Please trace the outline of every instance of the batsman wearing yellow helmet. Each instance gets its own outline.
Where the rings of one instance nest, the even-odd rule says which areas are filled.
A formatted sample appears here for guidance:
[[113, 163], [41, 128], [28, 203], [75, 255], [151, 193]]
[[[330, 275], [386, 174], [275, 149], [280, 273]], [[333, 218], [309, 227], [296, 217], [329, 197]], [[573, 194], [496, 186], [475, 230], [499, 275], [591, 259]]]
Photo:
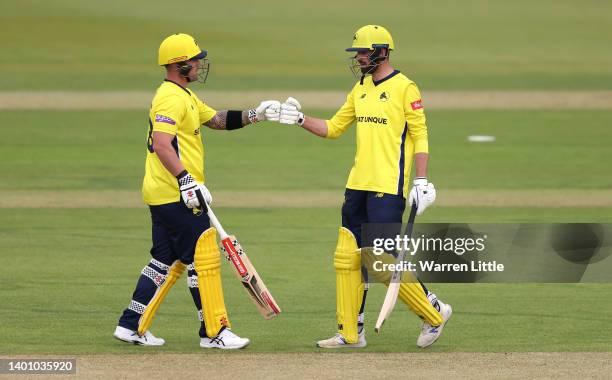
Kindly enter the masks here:
[[[434, 201], [436, 193], [433, 184], [427, 180], [428, 134], [421, 96], [416, 84], [390, 65], [390, 53], [395, 47], [390, 33], [382, 26], [368, 25], [361, 28], [354, 34], [352, 46], [345, 50], [356, 53], [352, 60], [351, 69], [359, 78], [342, 106], [330, 120], [323, 120], [303, 115], [299, 101], [291, 97], [281, 105], [280, 123], [298, 125], [320, 137], [337, 138], [355, 123], [357, 144], [355, 160], [347, 182], [342, 210], [342, 224], [334, 257], [337, 285], [337, 309], [338, 333], [329, 339], [318, 341], [317, 346], [325, 348], [353, 348], [366, 346], [363, 314], [367, 288], [362, 278], [360, 248], [362, 244], [362, 224], [367, 223], [401, 223], [407, 196], [409, 205], [416, 204], [418, 216]], [[427, 347], [437, 340], [452, 312], [451, 306], [443, 303], [420, 282], [416, 280], [400, 284], [399, 298], [424, 321], [417, 342], [418, 347]], [[412, 189], [408, 192], [408, 181], [414, 160], [416, 176]]]
[[158, 308], [169, 290], [187, 268], [187, 282], [201, 322], [199, 329], [200, 347], [207, 348], [234, 349], [245, 347], [250, 340], [238, 336], [232, 332], [225, 307], [220, 274], [220, 258], [215, 229], [211, 227], [206, 211], [213, 198], [205, 185], [204, 152], [201, 135], [201, 125], [218, 130], [233, 130], [264, 120], [279, 121], [280, 101], [263, 101], [258, 107], [245, 111], [227, 110], [217, 111], [201, 101], [187, 86], [194, 81], [205, 82], [209, 68], [207, 52], [199, 47], [194, 38], [186, 34], [175, 34], [166, 38], [159, 47], [158, 64], [165, 68], [166, 77], [157, 90], [150, 109], [146, 149], [145, 173], [142, 187], [143, 199], [149, 207], [152, 223], [152, 238], [151, 259], [142, 271], [130, 303], [121, 316], [114, 335], [119, 340], [141, 345], [164, 345], [164, 340], [153, 336], [148, 329]]

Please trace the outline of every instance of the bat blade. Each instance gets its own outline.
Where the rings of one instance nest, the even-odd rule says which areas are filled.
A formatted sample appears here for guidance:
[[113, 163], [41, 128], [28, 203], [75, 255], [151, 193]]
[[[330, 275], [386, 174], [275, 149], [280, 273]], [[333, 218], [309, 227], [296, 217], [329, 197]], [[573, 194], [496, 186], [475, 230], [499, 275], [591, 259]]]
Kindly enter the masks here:
[[281, 313], [281, 310], [269, 291], [235, 236], [231, 235], [221, 241], [222, 248], [228, 260], [232, 263], [236, 273], [246, 291], [256, 306], [261, 315], [266, 319], [270, 319]]
[[[396, 270], [391, 277], [387, 292], [376, 323], [375, 326], [375, 332], [378, 333], [384, 323], [388, 318], [392, 312], [397, 301], [398, 296], [400, 287], [401, 277], [402, 272]], [[397, 261], [399, 263], [403, 262], [405, 256], [405, 252], [401, 252], [398, 256]]]
[[[397, 301], [401, 282], [402, 270], [396, 269], [392, 275], [389, 284], [377, 321], [375, 325], [375, 332], [379, 333], [382, 326], [392, 312]], [[417, 210], [416, 204], [412, 204], [411, 210], [405, 232], [405, 236], [411, 237]], [[401, 268], [403, 262], [406, 254], [403, 250], [398, 253], [397, 260], [398, 266], [395, 268]]]

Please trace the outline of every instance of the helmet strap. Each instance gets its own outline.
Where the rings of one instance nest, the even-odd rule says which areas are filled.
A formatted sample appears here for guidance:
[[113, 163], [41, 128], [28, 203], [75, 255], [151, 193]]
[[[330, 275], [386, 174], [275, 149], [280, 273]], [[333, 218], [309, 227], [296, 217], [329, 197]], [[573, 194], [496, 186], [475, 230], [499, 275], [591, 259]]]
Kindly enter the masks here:
[[373, 73], [380, 64], [379, 60], [380, 61], [384, 61], [384, 59], [389, 55], [382, 56], [382, 48], [375, 48], [371, 54], [369, 56], [371, 67], [368, 71], [369, 74]]
[[193, 65], [187, 62], [180, 62], [182, 63], [178, 63], [179, 74], [183, 77], [189, 82], [191, 82], [191, 80], [189, 77], [189, 73], [193, 67]]

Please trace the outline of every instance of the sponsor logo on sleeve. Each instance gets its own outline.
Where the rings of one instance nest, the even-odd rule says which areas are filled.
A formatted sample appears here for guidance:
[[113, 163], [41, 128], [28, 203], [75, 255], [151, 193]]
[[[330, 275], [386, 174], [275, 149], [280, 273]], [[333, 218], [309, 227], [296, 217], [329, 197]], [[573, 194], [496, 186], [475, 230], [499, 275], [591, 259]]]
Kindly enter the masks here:
[[166, 123], [172, 125], [176, 125], [176, 123], [172, 118], [162, 115], [156, 114], [155, 117], [155, 122]]
[[421, 109], [423, 108], [422, 101], [421, 99], [418, 100], [411, 103], [412, 110], [416, 110]]

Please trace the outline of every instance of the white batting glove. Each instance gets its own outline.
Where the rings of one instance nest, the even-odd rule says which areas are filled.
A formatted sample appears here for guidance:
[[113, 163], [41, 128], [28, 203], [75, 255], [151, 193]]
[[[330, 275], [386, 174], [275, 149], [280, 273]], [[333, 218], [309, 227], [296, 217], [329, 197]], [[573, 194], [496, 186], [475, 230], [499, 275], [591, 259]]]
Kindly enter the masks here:
[[212, 196], [209, 190], [202, 184], [196, 181], [187, 171], [184, 171], [177, 176], [182, 200], [189, 209], [202, 208], [206, 211], [207, 205], [212, 203]]
[[417, 207], [417, 215], [421, 215], [425, 210], [429, 206], [435, 201], [436, 197], [436, 192], [435, 188], [433, 184], [428, 182], [426, 177], [419, 177], [414, 180], [413, 186], [410, 192], [409, 197], [409, 206], [416, 203]]
[[280, 109], [281, 105], [279, 101], [273, 100], [267, 100], [261, 102], [259, 106], [255, 108], [248, 111], [248, 117], [251, 123], [268, 120], [269, 121], [279, 121], [280, 115]]
[[281, 105], [280, 114], [280, 118], [279, 122], [282, 124], [286, 124], [290, 125], [297, 124], [302, 126], [304, 122], [304, 113], [300, 112], [301, 106], [298, 100], [294, 98], [290, 97]]

